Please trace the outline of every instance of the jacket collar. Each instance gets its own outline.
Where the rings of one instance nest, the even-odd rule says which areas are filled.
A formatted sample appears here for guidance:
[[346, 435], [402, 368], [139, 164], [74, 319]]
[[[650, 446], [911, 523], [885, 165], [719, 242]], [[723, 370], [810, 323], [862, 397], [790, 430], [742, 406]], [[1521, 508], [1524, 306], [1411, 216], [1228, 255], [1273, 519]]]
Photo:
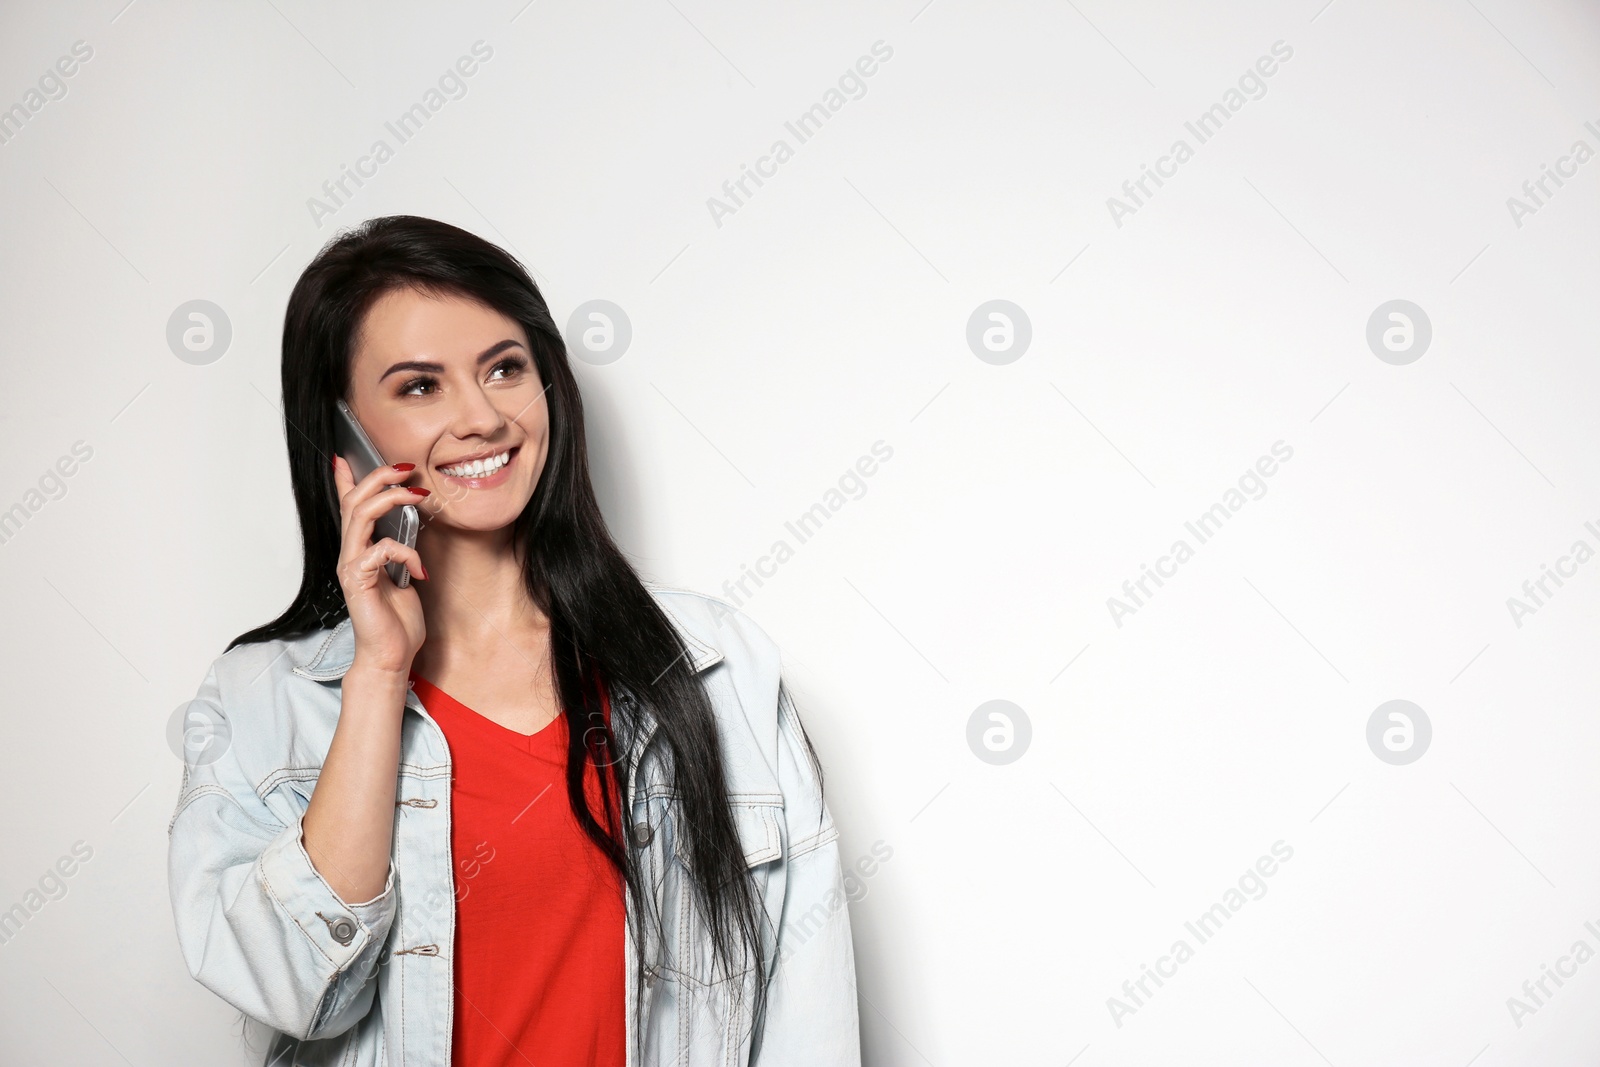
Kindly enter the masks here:
[[[352, 621], [347, 617], [332, 629], [313, 649], [308, 658], [290, 657], [294, 662], [293, 673], [321, 682], [340, 680], [352, 665], [355, 649], [355, 638]], [[722, 661], [723, 654], [721, 650], [694, 635], [668, 610], [668, 614], [689, 652], [694, 670], [699, 673]]]
[[[348, 617], [318, 639], [316, 634], [309, 635], [292, 646], [290, 657], [295, 675], [321, 682], [338, 681], [348, 672], [354, 659], [355, 641], [352, 621]], [[629, 770], [628, 804], [632, 806], [637, 779], [634, 773], [657, 730], [657, 719], [649, 707], [624, 690], [617, 699], [628, 702], [634, 713], [626, 731], [619, 739]], [[777, 780], [763, 760], [735, 759], [725, 767], [730, 793], [771, 794], [778, 792]], [[696, 673], [701, 673], [724, 660], [724, 652], [707, 637], [697, 636], [664, 598], [658, 598], [658, 602], [684, 643]], [[408, 705], [420, 708], [421, 704], [410, 704], [416, 698], [414, 692], [408, 691]]]

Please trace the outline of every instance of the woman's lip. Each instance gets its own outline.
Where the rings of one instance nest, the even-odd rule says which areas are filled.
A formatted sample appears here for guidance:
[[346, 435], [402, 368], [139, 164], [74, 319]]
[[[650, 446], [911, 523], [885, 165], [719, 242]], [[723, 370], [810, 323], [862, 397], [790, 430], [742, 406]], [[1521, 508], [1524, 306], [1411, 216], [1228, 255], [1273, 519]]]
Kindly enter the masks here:
[[486, 488], [495, 486], [504, 481], [520, 450], [520, 446], [514, 446], [507, 451], [507, 460], [494, 474], [473, 477], [447, 474], [442, 467], [437, 470], [439, 474], [450, 481], [476, 488]]

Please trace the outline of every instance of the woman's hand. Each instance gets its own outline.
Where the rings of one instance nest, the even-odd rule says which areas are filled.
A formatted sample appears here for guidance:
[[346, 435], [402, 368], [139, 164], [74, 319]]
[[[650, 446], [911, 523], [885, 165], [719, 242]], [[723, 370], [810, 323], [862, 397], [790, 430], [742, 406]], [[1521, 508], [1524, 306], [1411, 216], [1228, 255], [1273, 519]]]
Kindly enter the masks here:
[[426, 636], [424, 613], [415, 587], [399, 588], [383, 571], [389, 561], [404, 563], [414, 579], [427, 579], [418, 552], [388, 537], [372, 542], [376, 521], [393, 508], [420, 501], [429, 491], [401, 485], [415, 467], [410, 464], [380, 466], [358, 484], [343, 456], [333, 457], [335, 483], [339, 497], [342, 527], [341, 551], [336, 570], [356, 636], [355, 663], [364, 669], [406, 675]]

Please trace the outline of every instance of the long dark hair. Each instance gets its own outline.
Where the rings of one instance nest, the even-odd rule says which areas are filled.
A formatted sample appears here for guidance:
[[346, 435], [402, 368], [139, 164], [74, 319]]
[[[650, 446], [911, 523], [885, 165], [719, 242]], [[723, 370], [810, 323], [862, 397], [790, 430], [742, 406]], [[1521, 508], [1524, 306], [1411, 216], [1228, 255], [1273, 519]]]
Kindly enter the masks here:
[[[283, 416], [292, 484], [305, 551], [300, 592], [279, 618], [239, 636], [228, 646], [297, 636], [335, 625], [348, 614], [335, 573], [342, 525], [329, 459], [335, 450], [335, 399], [347, 396], [354, 339], [368, 309], [379, 296], [404, 287], [474, 299], [519, 322], [527, 333], [550, 408], [548, 460], [530, 501], [513, 525], [527, 592], [549, 619], [554, 672], [569, 736], [566, 782], [569, 804], [585, 832], [622, 875], [639, 914], [658, 921], [635, 923], [636, 977], [643, 978], [644, 927], [661, 928], [631, 841], [632, 813], [621, 803], [622, 826], [612, 818], [613, 788], [626, 797], [630, 768], [617, 736], [634, 737], [638, 716], [626, 699], [612, 703], [612, 726], [601, 716], [596, 676], [615, 694], [619, 687], [650, 708], [681, 808], [676, 832], [685, 838], [695, 899], [727, 975], [755, 967], [754, 1052], [767, 1007], [767, 959], [760, 936], [766, 910], [755, 893], [732, 816], [713, 709], [683, 641], [608, 532], [590, 482], [581, 397], [558, 329], [538, 288], [522, 265], [499, 247], [460, 228], [419, 216], [391, 216], [370, 220], [331, 239], [301, 275], [288, 301], [282, 341]], [[617, 776], [599, 773], [604, 807], [599, 817], [589, 809], [582, 783], [588, 762]], [[821, 766], [802, 726], [801, 732], [820, 786]]]

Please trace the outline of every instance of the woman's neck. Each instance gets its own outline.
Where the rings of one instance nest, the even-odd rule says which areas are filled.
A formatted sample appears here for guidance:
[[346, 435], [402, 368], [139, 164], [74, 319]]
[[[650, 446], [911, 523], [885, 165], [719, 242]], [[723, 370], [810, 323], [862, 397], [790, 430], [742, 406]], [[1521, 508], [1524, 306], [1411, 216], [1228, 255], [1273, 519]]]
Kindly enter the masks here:
[[504, 530], [486, 534], [469, 531], [441, 530], [432, 538], [419, 537], [418, 550], [427, 568], [429, 579], [415, 584], [424, 609], [428, 635], [413, 664], [418, 672], [430, 678], [428, 667], [440, 671], [452, 663], [480, 661], [501, 651], [542, 649], [548, 647], [549, 619], [527, 593], [521, 564]]

